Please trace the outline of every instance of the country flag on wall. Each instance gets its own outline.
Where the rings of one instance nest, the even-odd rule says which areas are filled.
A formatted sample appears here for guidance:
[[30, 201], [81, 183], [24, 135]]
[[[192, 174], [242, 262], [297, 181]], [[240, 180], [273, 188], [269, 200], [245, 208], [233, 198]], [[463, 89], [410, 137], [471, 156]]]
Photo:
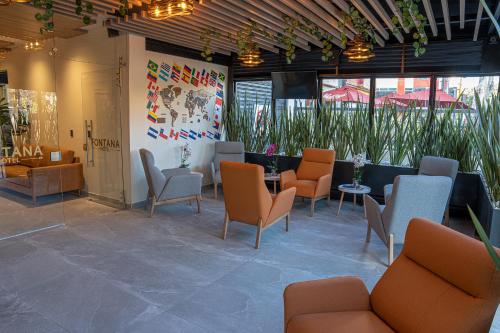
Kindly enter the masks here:
[[220, 125], [220, 123], [219, 122], [214, 120], [214, 123], [213, 128], [218, 130]]
[[155, 139], [157, 139], [158, 133], [158, 131], [152, 127], [149, 127], [148, 132], [147, 134], [151, 137]]
[[220, 82], [224, 82], [225, 80], [225, 74], [222, 72], [220, 72], [218, 76], [218, 79]]
[[201, 74], [201, 76], [200, 83], [206, 87], [208, 85], [209, 79], [210, 74], [204, 68]]
[[161, 127], [159, 136], [166, 140], [167, 138], [168, 140], [168, 136], [164, 133], [164, 129], [162, 128]]
[[185, 64], [183, 69], [182, 76], [182, 81], [183, 81], [188, 84], [190, 83], [191, 73], [191, 68], [186, 65]]
[[181, 67], [178, 65], [174, 63], [173, 67], [172, 68], [171, 79], [175, 82], [177, 83], [179, 81], [181, 72]]
[[184, 139], [187, 139], [189, 135], [189, 133], [183, 129], [181, 129], [180, 133], [180, 137]]
[[223, 99], [219, 97], [217, 97], [215, 103], [215, 105], [220, 106], [222, 106], [223, 102]]
[[156, 83], [157, 81], [157, 74], [150, 72], [149, 73], [148, 71], [147, 78], [150, 82], [151, 83]]
[[200, 80], [200, 72], [193, 68], [192, 72], [191, 73], [191, 84], [196, 87], [198, 87]]
[[191, 140], [196, 140], [197, 138], [197, 132], [196, 132], [192, 130], [190, 130], [189, 134], [189, 138], [193, 139]]
[[149, 113], [148, 111], [148, 114], [147, 119], [154, 123], [156, 123], [158, 118], [158, 115], [157, 117], [156, 113], [150, 111]]
[[164, 81], [167, 81], [170, 75], [171, 70], [171, 66], [165, 63], [162, 63], [160, 69], [159, 78]]
[[218, 98], [223, 99], [223, 90], [217, 90], [216, 95]]
[[158, 70], [158, 63], [157, 65], [154, 61], [150, 60], [149, 61], [147, 67], [148, 70], [154, 73], [156, 73]]
[[212, 132], [208, 131], [207, 130], [206, 136], [208, 139], [213, 140], [214, 136], [214, 134]]
[[216, 72], [212, 70], [210, 74], [210, 77], [209, 82], [210, 86], [214, 87], [216, 86], [217, 78], [217, 74]]
[[179, 136], [179, 132], [178, 131], [174, 131], [174, 129], [171, 129], [170, 132], [170, 138], [175, 138], [173, 139], [178, 140]]
[[216, 134], [215, 132], [214, 139], [216, 140], [220, 140], [221, 138], [221, 134], [217, 132]]
[[198, 138], [201, 138], [206, 136], [206, 132], [204, 131], [198, 131]]

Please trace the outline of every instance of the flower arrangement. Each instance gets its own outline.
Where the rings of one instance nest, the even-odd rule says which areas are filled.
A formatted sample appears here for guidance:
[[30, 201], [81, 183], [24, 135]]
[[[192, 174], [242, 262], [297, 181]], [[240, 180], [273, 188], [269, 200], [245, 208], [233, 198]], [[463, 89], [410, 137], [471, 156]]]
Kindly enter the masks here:
[[359, 186], [360, 181], [361, 183], [363, 170], [362, 169], [366, 163], [366, 158], [365, 160], [364, 154], [355, 154], [352, 159], [354, 166], [353, 184], [357, 189]]
[[180, 167], [183, 168], [187, 168], [190, 166], [189, 161], [190, 156], [191, 158], [192, 153], [191, 149], [188, 143], [184, 144], [186, 145], [181, 146], [181, 162]]
[[266, 156], [271, 157], [273, 157], [271, 161], [269, 166], [273, 175], [277, 174], [278, 168], [278, 161], [277, 156], [274, 156], [274, 155], [277, 150], [277, 145], [273, 143], [274, 144], [270, 144], [266, 150]]

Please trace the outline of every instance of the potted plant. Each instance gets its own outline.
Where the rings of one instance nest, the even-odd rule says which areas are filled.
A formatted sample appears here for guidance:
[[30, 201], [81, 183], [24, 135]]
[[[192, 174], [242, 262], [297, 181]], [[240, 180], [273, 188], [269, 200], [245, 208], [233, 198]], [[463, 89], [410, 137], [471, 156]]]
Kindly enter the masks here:
[[188, 143], [187, 143], [181, 146], [181, 160], [180, 167], [183, 168], [189, 168], [190, 165], [189, 160], [192, 154], [191, 149]]

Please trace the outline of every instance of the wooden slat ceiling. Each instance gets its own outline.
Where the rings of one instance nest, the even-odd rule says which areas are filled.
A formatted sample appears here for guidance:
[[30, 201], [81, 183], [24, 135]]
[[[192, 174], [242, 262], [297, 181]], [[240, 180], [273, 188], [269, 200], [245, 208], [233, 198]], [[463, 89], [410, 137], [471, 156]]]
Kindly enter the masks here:
[[[276, 53], [286, 47], [274, 38], [283, 32], [285, 24], [284, 15], [296, 18], [304, 18], [313, 22], [321, 29], [331, 34], [333, 43], [341, 48], [341, 23], [344, 14], [352, 7], [359, 11], [374, 29], [378, 46], [397, 43], [413, 43], [413, 31], [403, 26], [400, 34], [393, 35], [392, 16], [396, 16], [402, 23], [402, 13], [396, 4], [396, 0], [205, 0], [200, 3], [196, 0], [194, 14], [186, 17], [178, 17], [159, 22], [148, 19], [145, 10], [151, 0], [129, 0], [129, 9], [125, 17], [119, 17], [120, 0], [90, 0], [94, 5], [95, 11], [93, 18], [99, 15], [105, 16], [108, 27], [199, 50], [203, 50], [203, 43], [200, 38], [203, 31], [210, 29], [221, 34], [221, 38], [212, 38], [212, 48], [214, 52], [227, 55], [237, 51], [235, 43], [227, 38], [228, 34], [235, 36], [238, 31], [250, 26], [252, 22], [265, 29], [268, 33], [256, 32], [254, 41], [261, 49]], [[421, 36], [429, 38], [429, 42], [436, 40], [450, 40], [454, 38], [467, 38], [474, 39], [492, 32], [491, 22], [484, 12], [479, 0], [422, 0], [419, 4], [420, 13], [427, 17], [427, 24]], [[0, 34], [7, 30], [9, 36], [22, 39], [33, 37], [38, 32], [39, 24], [32, 18], [36, 10], [31, 8], [16, 13], [20, 5], [0, 7]], [[67, 0], [54, 0], [58, 30], [55, 35], [66, 38], [78, 33], [81, 21], [74, 12], [74, 2]], [[315, 47], [321, 47], [323, 43], [315, 36], [297, 29], [294, 43], [297, 48], [308, 51]], [[487, 0], [486, 2], [498, 17], [500, 13], [500, 0]], [[357, 32], [353, 26], [347, 24], [346, 33], [347, 39], [353, 39]], [[416, 17], [411, 17], [417, 26], [421, 24]], [[22, 22], [20, 30], [18, 22]]]
[[[43, 24], [35, 20], [35, 14], [40, 11], [28, 5], [14, 4], [7, 6], [0, 6], [0, 36], [23, 41], [29, 41], [39, 39], [45, 39], [54, 36], [62, 38], [70, 38], [87, 32], [80, 28], [83, 26], [82, 19], [73, 17], [77, 15], [69, 14], [69, 9], [67, 5], [68, 1], [55, 1], [55, 8], [54, 21], [57, 26], [56, 32], [40, 35], [40, 28]], [[59, 2], [66, 3], [60, 6]], [[74, 5], [72, 10], [74, 13]]]

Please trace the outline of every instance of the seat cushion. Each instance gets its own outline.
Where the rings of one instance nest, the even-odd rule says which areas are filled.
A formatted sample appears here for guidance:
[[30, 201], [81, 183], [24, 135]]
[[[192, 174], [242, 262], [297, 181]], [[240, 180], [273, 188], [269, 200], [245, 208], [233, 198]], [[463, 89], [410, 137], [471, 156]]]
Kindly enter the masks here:
[[292, 318], [287, 326], [286, 333], [350, 333], [354, 332], [373, 333], [394, 333], [394, 331], [388, 326], [371, 311], [344, 311], [342, 312], [320, 313], [299, 315]]
[[23, 165], [17, 164], [19, 165], [13, 165], [7, 166], [5, 167], [6, 177], [7, 178], [22, 177], [22, 176], [26, 177], [28, 172], [31, 168], [28, 167]]
[[300, 196], [309, 198], [313, 198], [314, 197], [317, 181], [309, 180], [297, 180], [295, 181], [287, 182], [285, 186], [285, 190], [292, 187], [296, 187], [296, 196]]

